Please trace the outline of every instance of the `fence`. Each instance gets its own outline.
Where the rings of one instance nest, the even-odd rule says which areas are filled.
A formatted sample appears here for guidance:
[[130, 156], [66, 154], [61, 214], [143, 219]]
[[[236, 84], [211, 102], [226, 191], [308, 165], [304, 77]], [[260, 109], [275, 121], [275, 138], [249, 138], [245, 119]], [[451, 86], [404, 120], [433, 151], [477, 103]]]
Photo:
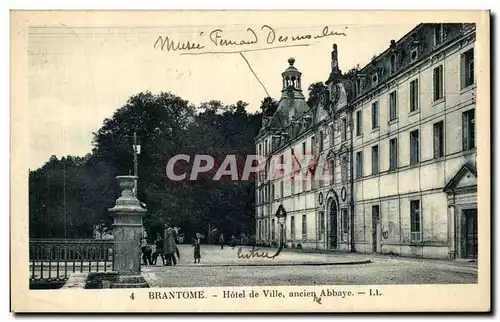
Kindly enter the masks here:
[[39, 281], [49, 281], [66, 280], [72, 272], [105, 272], [114, 270], [113, 259], [113, 241], [107, 240], [81, 239], [29, 239], [30, 277], [30, 282]]

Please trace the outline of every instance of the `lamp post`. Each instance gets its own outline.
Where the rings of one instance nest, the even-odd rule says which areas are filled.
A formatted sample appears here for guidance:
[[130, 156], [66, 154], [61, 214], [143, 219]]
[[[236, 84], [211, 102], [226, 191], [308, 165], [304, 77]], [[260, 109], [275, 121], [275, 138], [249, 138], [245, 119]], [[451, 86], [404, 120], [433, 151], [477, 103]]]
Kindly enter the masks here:
[[140, 150], [141, 146], [137, 144], [137, 135], [135, 131], [134, 133], [134, 141], [133, 145], [134, 155], [134, 178], [135, 176], [134, 185], [134, 194], [137, 198], [137, 194], [138, 182], [137, 183], [138, 176], [138, 155], [140, 154]]

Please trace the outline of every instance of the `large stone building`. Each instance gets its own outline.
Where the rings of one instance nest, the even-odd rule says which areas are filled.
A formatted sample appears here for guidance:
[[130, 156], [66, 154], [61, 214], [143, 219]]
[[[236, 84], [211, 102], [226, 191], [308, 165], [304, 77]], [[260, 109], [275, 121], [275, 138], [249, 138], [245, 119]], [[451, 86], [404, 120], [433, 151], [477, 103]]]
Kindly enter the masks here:
[[[272, 116], [264, 118], [262, 128], [256, 139], [257, 153], [266, 159], [266, 168], [257, 176], [256, 189], [257, 243], [267, 245], [282, 243], [288, 247], [397, 254], [424, 257], [449, 258], [477, 258], [477, 188], [475, 118], [475, 89], [474, 58], [475, 26], [471, 24], [420, 24], [399, 40], [391, 42], [389, 48], [361, 69], [343, 73], [339, 70], [337, 46], [333, 46], [330, 75], [316, 105], [308, 106], [302, 93], [301, 74], [294, 66], [294, 59], [289, 59], [290, 66], [282, 74], [283, 88], [279, 106]], [[280, 172], [280, 164], [285, 164], [285, 170]]]

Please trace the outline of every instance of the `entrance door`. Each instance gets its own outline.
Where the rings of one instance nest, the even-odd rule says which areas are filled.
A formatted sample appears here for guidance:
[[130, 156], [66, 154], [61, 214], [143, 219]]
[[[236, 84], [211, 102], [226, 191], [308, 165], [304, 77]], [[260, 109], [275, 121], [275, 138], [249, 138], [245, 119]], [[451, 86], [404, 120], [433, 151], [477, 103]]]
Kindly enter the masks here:
[[284, 225], [282, 224], [280, 224], [280, 246], [283, 246], [285, 243], [285, 232]]
[[467, 209], [463, 211], [464, 213], [465, 225], [464, 230], [465, 234], [464, 256], [466, 258], [472, 258], [476, 259], [478, 254], [477, 229], [477, 209]]
[[380, 251], [379, 249], [380, 231], [379, 233], [380, 229], [379, 221], [380, 223], [380, 214], [379, 207], [378, 205], [374, 205], [373, 207], [372, 205], [372, 250], [375, 254], [376, 253]]
[[337, 206], [335, 201], [332, 201], [330, 205], [330, 229], [329, 233], [330, 245], [330, 249], [337, 249], [338, 244], [337, 239]]

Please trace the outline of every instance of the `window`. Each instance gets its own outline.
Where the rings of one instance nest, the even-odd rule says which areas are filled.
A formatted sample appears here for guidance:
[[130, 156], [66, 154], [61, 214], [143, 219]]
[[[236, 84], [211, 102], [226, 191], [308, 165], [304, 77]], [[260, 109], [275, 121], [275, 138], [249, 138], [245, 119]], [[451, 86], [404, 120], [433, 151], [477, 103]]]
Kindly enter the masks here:
[[334, 184], [335, 182], [335, 161], [336, 160], [332, 159], [330, 160], [329, 161], [329, 168], [330, 180], [330, 184]]
[[462, 116], [463, 127], [462, 132], [463, 149], [464, 151], [468, 150], [476, 148], [475, 147], [475, 111], [476, 110], [472, 109], [463, 113]]
[[322, 131], [320, 133], [319, 151], [320, 152], [322, 152], [324, 147], [324, 135]]
[[461, 88], [465, 88], [474, 84], [474, 49], [472, 48], [464, 52], [461, 56]]
[[358, 151], [360, 152], [356, 152], [356, 179], [359, 179], [363, 177], [363, 164], [362, 155], [362, 151]]
[[284, 167], [283, 167], [285, 163], [284, 162], [284, 154], [281, 154], [280, 157], [280, 175], [283, 176], [284, 174]]
[[434, 26], [434, 41], [435, 47], [443, 42], [443, 28], [442, 24], [438, 24]]
[[415, 61], [418, 57], [418, 50], [419, 49], [415, 48], [411, 50], [411, 61]]
[[378, 174], [379, 170], [379, 152], [378, 145], [374, 145], [376, 146], [372, 146], [372, 173], [373, 175]]
[[343, 118], [341, 121], [341, 141], [343, 142], [347, 140], [347, 122], [346, 118]]
[[262, 153], [262, 144], [259, 144], [258, 149], [258, 153], [261, 157]]
[[283, 181], [284, 180], [280, 181], [280, 197], [283, 198], [284, 196], [284, 188]]
[[362, 134], [362, 110], [360, 110], [356, 112], [356, 135], [359, 136]]
[[347, 158], [346, 156], [342, 156], [341, 161], [341, 180], [342, 182], [346, 182], [348, 180], [347, 175]]
[[264, 145], [264, 155], [268, 156], [267, 155], [268, 151], [268, 146], [267, 142], [269, 141], [265, 140]]
[[395, 170], [397, 167], [398, 160], [397, 157], [397, 148], [398, 150], [397, 142], [397, 138], [394, 138], [389, 141], [389, 155], [390, 153], [389, 160], [389, 170]]
[[291, 176], [291, 195], [295, 194], [295, 181], [293, 176]]
[[306, 215], [302, 215], [302, 239], [307, 239], [307, 224]]
[[320, 236], [323, 236], [325, 232], [325, 215], [323, 211], [321, 211], [320, 214], [319, 230]]
[[330, 127], [330, 147], [334, 147], [334, 142], [335, 128], [333, 124]]
[[305, 140], [302, 144], [302, 156], [305, 156], [306, 154], [306, 144]]
[[291, 220], [290, 224], [291, 230], [291, 239], [294, 240], [295, 238], [295, 220], [294, 216], [291, 216], [290, 220]]
[[419, 94], [418, 83], [418, 79], [416, 79], [410, 82], [410, 112], [413, 112], [419, 109]]
[[267, 238], [267, 219], [264, 219], [263, 224], [263, 239], [266, 240]]
[[379, 115], [378, 106], [378, 102], [373, 102], [372, 105], [372, 129], [378, 128], [379, 126]]
[[360, 93], [362, 88], [361, 83], [362, 85], [361, 80], [361, 78], [357, 78], [356, 81], [356, 94], [359, 94]]
[[275, 219], [272, 219], [271, 224], [271, 236], [272, 240], [275, 240]]
[[433, 134], [434, 140], [433, 138], [434, 150], [434, 158], [438, 158], [443, 156], [444, 154], [444, 125], [443, 121], [442, 121], [435, 123], [433, 126]]
[[389, 120], [391, 121], [397, 119], [397, 98], [396, 91], [394, 91], [389, 94]]
[[410, 200], [411, 222], [411, 241], [421, 241], [422, 234], [421, 229], [421, 221], [420, 204], [420, 200], [412, 200], [411, 202]]
[[434, 101], [436, 101], [442, 98], [443, 98], [443, 66], [441, 65], [433, 69], [433, 89]]
[[262, 229], [261, 220], [259, 220], [258, 223], [258, 232], [259, 240], [263, 239], [262, 238]]
[[417, 130], [413, 130], [415, 131], [410, 132], [410, 164], [413, 165], [418, 163], [419, 161], [419, 131]]
[[311, 154], [314, 155], [315, 153], [315, 144], [316, 146], [315, 138], [313, 135], [311, 138]]
[[272, 188], [271, 193], [271, 199], [274, 200], [275, 198], [275, 185], [273, 184], [272, 183], [271, 190]]
[[372, 84], [375, 85], [377, 84], [378, 78], [376, 74], [375, 73], [372, 77]]
[[348, 213], [347, 209], [343, 208], [345, 209], [341, 209], [341, 213], [342, 229], [342, 237], [341, 235], [342, 241], [348, 241], [349, 225], [349, 220]]

